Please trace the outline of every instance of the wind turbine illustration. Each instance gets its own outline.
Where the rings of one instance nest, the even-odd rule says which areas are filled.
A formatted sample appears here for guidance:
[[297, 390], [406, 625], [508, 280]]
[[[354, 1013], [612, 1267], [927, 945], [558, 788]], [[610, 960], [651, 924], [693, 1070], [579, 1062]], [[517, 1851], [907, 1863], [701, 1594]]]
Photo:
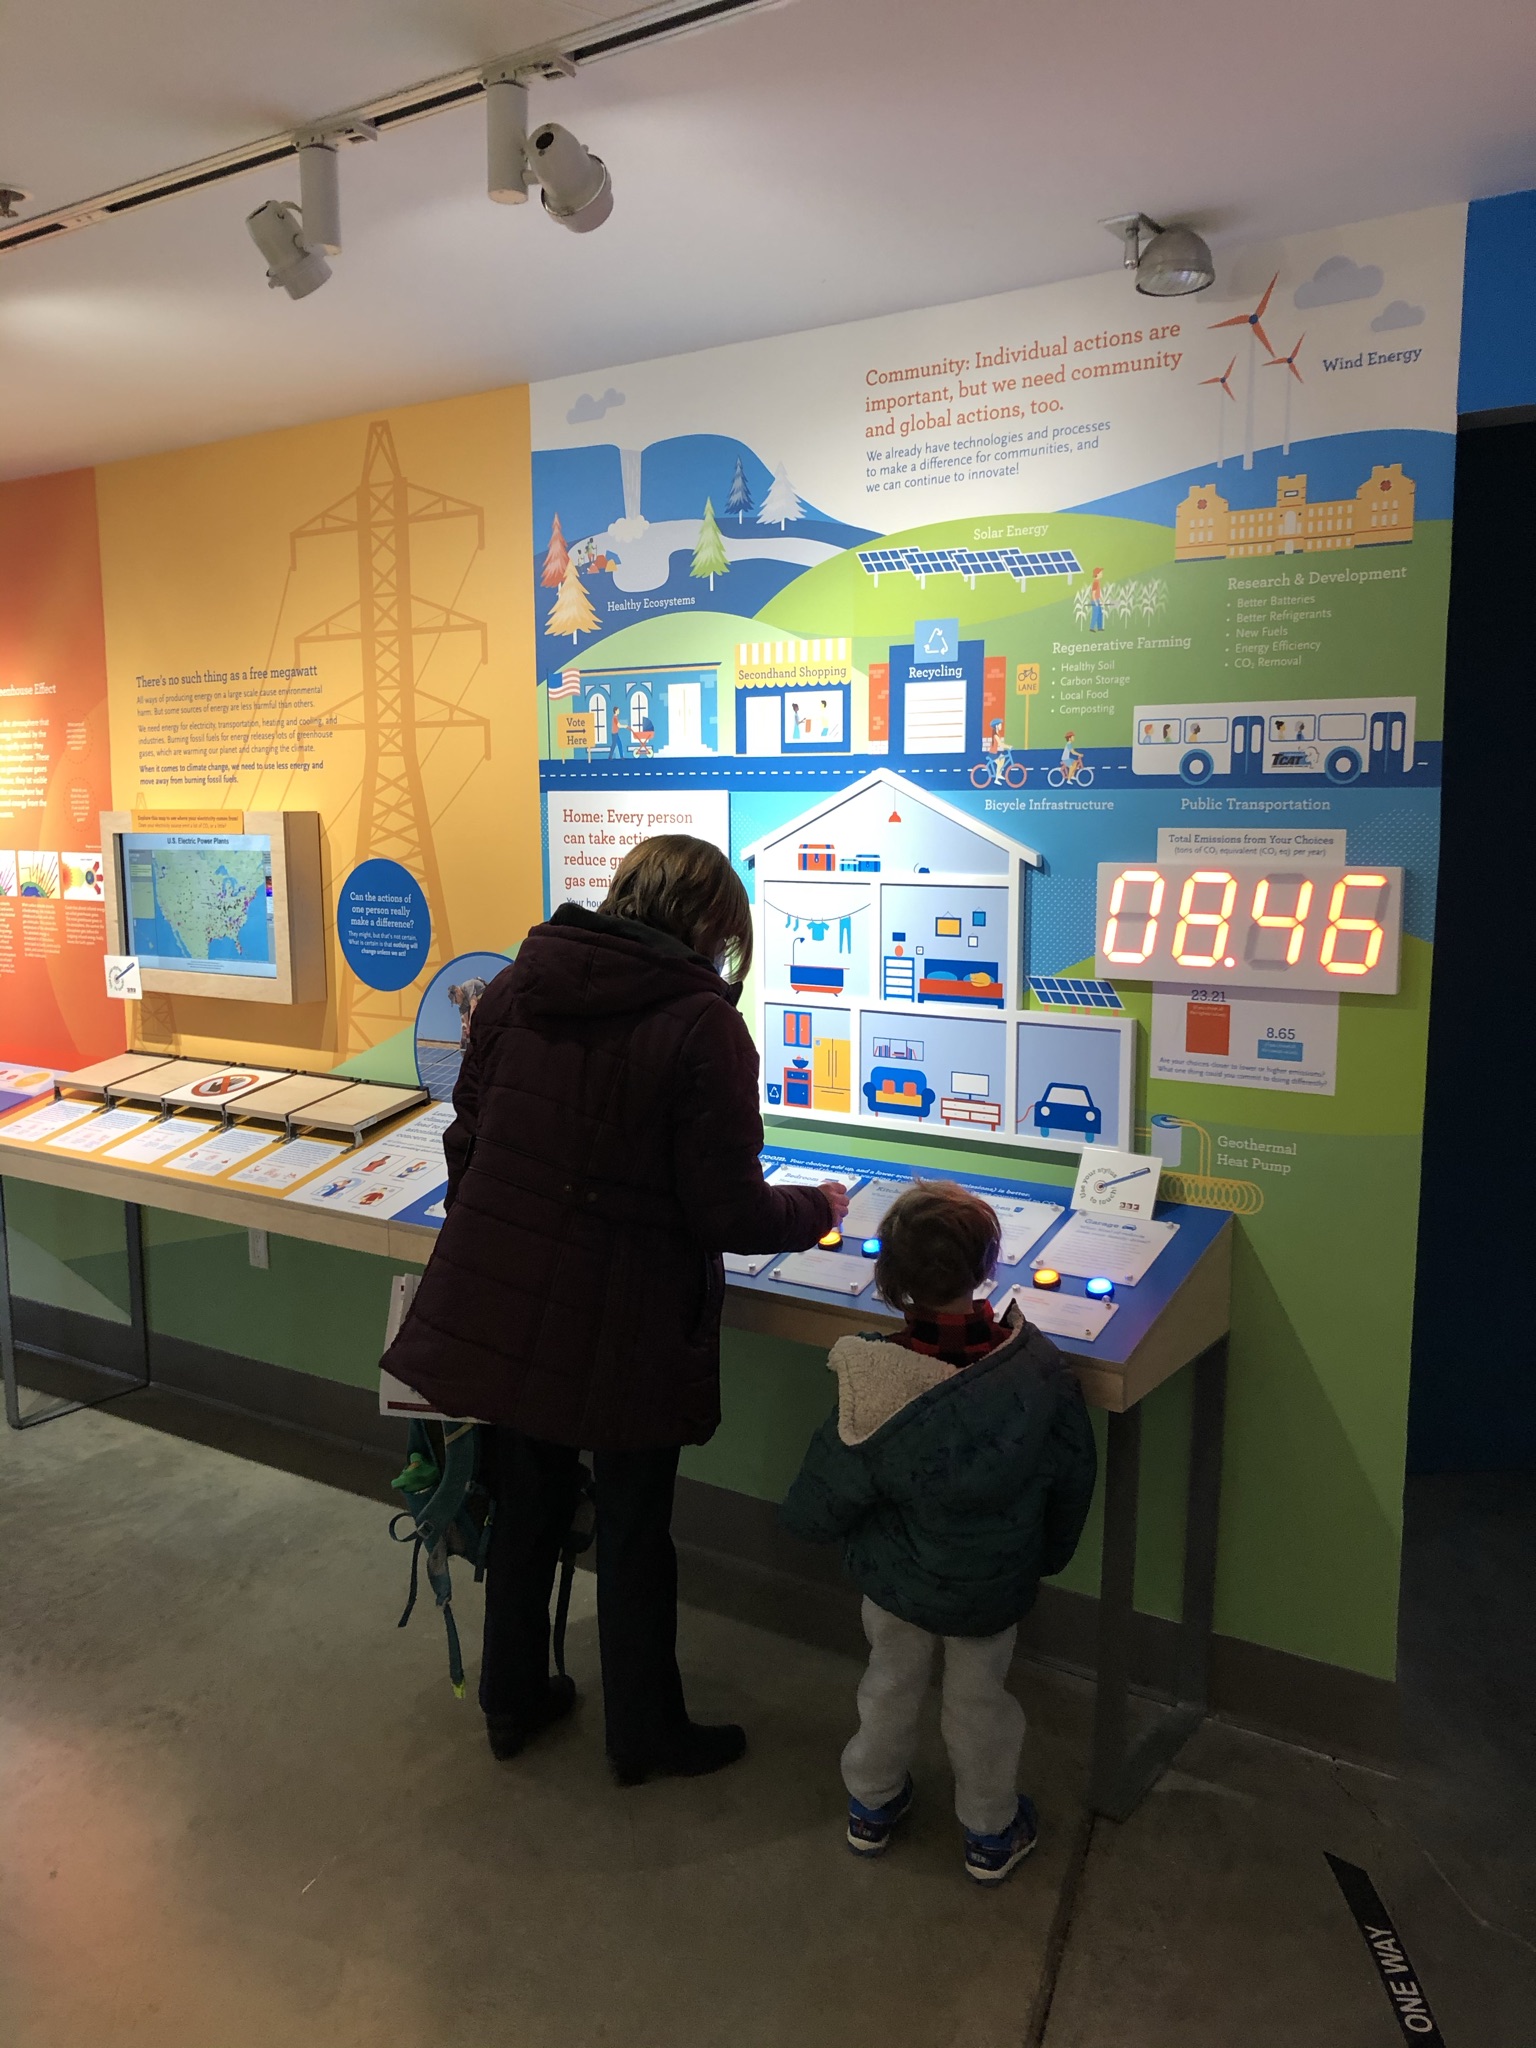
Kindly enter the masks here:
[[1249, 330], [1250, 350], [1246, 393], [1244, 470], [1251, 470], [1253, 465], [1255, 430], [1255, 389], [1257, 361], [1257, 348], [1261, 344], [1270, 358], [1274, 356], [1273, 347], [1264, 331], [1262, 322], [1278, 279], [1276, 271], [1253, 313], [1233, 317], [1211, 324], [1213, 329], [1232, 327], [1245, 327]]
[[[1235, 395], [1231, 389], [1230, 380], [1236, 361], [1235, 354], [1224, 372], [1217, 376], [1201, 380], [1202, 386], [1218, 386], [1228, 400], [1235, 403]], [[1224, 409], [1218, 408], [1218, 430], [1217, 469], [1224, 467], [1224, 428], [1225, 416]]]
[[[1295, 363], [1304, 337], [1303, 333], [1288, 354], [1271, 356], [1267, 367], [1287, 367], [1292, 378], [1299, 383], [1304, 381]], [[1282, 454], [1288, 455], [1290, 451], [1292, 390], [1291, 382], [1285, 384], [1284, 420]]]

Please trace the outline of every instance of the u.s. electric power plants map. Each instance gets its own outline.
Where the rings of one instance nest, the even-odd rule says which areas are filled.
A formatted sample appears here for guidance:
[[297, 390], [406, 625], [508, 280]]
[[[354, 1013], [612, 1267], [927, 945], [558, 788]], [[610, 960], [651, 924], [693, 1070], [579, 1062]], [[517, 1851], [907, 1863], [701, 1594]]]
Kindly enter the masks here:
[[194, 962], [200, 971], [275, 979], [277, 969], [273, 934], [271, 841], [264, 835], [127, 834], [122, 840], [130, 946], [146, 967], [179, 968]]

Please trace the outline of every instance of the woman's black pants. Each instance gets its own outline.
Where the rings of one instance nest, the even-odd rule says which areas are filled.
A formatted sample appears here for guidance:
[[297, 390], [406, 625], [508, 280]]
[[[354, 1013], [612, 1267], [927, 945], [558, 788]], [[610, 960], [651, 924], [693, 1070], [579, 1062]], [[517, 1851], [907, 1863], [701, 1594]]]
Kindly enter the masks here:
[[[598, 1624], [608, 1754], [625, 1759], [644, 1759], [662, 1754], [681, 1734], [688, 1721], [676, 1658], [677, 1564], [670, 1530], [679, 1448], [594, 1452]], [[575, 1448], [546, 1443], [501, 1426], [494, 1431], [496, 1508], [485, 1581], [485, 1623], [479, 1698], [484, 1713], [533, 1723], [548, 1687], [551, 1597], [560, 1551], [577, 1504], [580, 1454]]]

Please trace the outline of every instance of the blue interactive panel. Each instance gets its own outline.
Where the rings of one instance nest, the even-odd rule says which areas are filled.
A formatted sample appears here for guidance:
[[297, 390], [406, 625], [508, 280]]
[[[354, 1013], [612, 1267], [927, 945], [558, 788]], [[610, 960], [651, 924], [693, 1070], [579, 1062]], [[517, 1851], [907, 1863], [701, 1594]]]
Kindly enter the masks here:
[[[1169, 1242], [1138, 1283], [1112, 1288], [1115, 1310], [1096, 1339], [1055, 1338], [1063, 1349], [1113, 1365], [1125, 1365], [1231, 1219], [1228, 1211], [1160, 1201], [1155, 1220], [1176, 1225]], [[1035, 1261], [1049, 1259], [1050, 1247], [1070, 1219], [1070, 1186], [948, 1171], [925, 1175], [900, 1162], [768, 1147], [761, 1155], [766, 1174], [788, 1167], [799, 1181], [838, 1179], [846, 1183], [910, 1183], [923, 1177], [953, 1181], [997, 1203], [1030, 1201], [1060, 1205], [1061, 1217], [1010, 1265], [1000, 1261], [990, 1298], [998, 1302], [1013, 1284], [1031, 1288]], [[727, 1284], [769, 1297], [869, 1313], [873, 1325], [893, 1314], [874, 1291], [872, 1262], [860, 1233], [853, 1231], [831, 1252], [868, 1282], [855, 1296], [839, 1289], [806, 1286], [774, 1277], [783, 1259], [766, 1260], [755, 1274], [728, 1268]], [[1093, 1276], [1063, 1275], [1054, 1293], [1095, 1299], [1090, 1289]]]

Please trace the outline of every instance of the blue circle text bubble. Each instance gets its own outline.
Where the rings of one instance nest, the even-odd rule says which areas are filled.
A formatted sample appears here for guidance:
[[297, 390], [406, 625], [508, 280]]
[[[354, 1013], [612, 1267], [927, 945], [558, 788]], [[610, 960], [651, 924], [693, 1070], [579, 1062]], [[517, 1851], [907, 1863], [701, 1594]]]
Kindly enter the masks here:
[[415, 980], [426, 962], [431, 942], [431, 917], [425, 894], [416, 879], [400, 863], [377, 857], [360, 863], [342, 883], [337, 904], [337, 931], [346, 965], [364, 985], [385, 992], [400, 990]]

